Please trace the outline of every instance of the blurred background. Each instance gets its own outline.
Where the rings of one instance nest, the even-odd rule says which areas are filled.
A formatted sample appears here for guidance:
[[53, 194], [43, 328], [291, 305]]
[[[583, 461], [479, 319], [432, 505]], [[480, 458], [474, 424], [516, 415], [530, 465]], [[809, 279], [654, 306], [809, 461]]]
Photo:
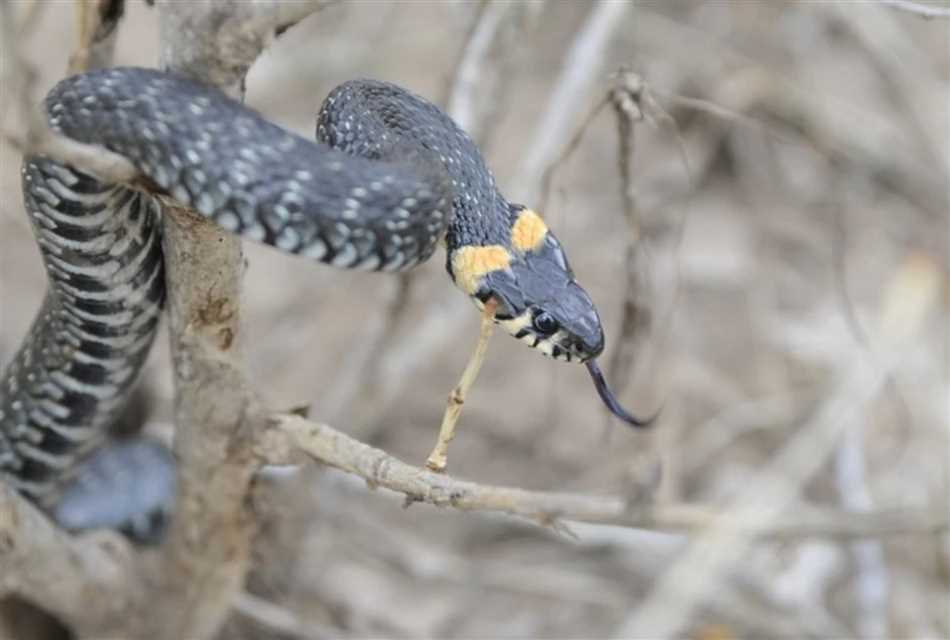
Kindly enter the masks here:
[[[366, 76], [399, 83], [449, 109], [478, 141], [505, 195], [542, 211], [568, 251], [573, 268], [600, 308], [609, 343], [602, 361], [626, 407], [644, 415], [664, 409], [653, 431], [634, 433], [607, 417], [583, 368], [549, 360], [497, 333], [450, 450], [450, 472], [464, 479], [531, 489], [623, 495], [635, 503], [767, 506], [770, 485], [758, 482], [769, 471], [786, 483], [773, 496], [787, 522], [803, 505], [849, 510], [913, 509], [946, 521], [949, 509], [948, 260], [950, 197], [950, 18], [927, 19], [900, 6], [843, 2], [364, 2], [331, 5], [281, 36], [248, 75], [247, 103], [285, 127], [309, 136], [322, 98], [341, 81]], [[247, 585], [250, 594], [279, 607], [268, 626], [252, 601], [229, 624], [226, 637], [902, 637], [933, 638], [950, 636], [950, 536], [939, 526], [857, 541], [820, 533], [748, 539], [571, 524], [569, 534], [507, 517], [412, 506], [334, 471], [309, 468], [264, 476], [259, 497], [267, 549]], [[332, 270], [248, 244], [245, 302], [249, 370], [274, 408], [309, 406], [311, 415], [414, 464], [422, 464], [435, 438], [446, 398], [477, 339], [478, 313], [446, 277], [442, 251], [407, 278]], [[22, 207], [16, 150], [5, 144], [0, 151], [0, 363], [9, 362], [41, 301], [46, 282]], [[63, 75], [76, 35], [70, 2], [48, 2], [26, 43], [41, 74], [37, 99]], [[144, 3], [130, 2], [121, 28], [116, 64], [153, 66], [158, 58], [157, 16]], [[640, 88], [641, 109], [634, 114], [627, 206], [618, 158], [618, 116], [602, 104], [623, 66]], [[167, 437], [173, 396], [164, 334], [148, 363], [149, 431]], [[546, 189], [543, 172], [558, 161]]]

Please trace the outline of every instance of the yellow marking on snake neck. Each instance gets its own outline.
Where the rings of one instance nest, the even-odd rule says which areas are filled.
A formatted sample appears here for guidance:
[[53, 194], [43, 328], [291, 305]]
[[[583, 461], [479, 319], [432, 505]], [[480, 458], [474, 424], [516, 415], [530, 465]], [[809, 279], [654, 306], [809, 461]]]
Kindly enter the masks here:
[[452, 271], [456, 284], [464, 291], [470, 295], [474, 295], [478, 288], [481, 278], [492, 271], [509, 268], [511, 257], [508, 251], [502, 245], [489, 245], [487, 246], [465, 246], [455, 251], [452, 257]]
[[524, 209], [519, 215], [514, 224], [511, 231], [512, 246], [519, 251], [525, 252], [536, 250], [540, 248], [548, 229], [540, 216], [534, 211], [530, 209]]

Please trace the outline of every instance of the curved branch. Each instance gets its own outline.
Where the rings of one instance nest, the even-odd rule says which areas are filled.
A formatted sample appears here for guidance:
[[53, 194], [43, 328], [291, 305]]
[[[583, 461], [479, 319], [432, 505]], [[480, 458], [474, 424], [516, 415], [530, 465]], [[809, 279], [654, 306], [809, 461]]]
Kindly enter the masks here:
[[[382, 487], [404, 495], [407, 503], [418, 502], [470, 511], [502, 512], [530, 519], [547, 526], [573, 521], [637, 528], [685, 531], [703, 530], [721, 521], [722, 508], [712, 505], [684, 504], [634, 504], [623, 497], [534, 491], [475, 483], [407, 464], [383, 451], [361, 442], [327, 425], [310, 421], [295, 415], [280, 414], [270, 417], [267, 429], [261, 431], [258, 454], [269, 463], [285, 464], [293, 460], [296, 453], [303, 453], [317, 461], [362, 478], [372, 487]], [[948, 529], [945, 515], [925, 509], [897, 509], [858, 513], [810, 507], [796, 509], [764, 526], [757, 522], [754, 513], [745, 514], [730, 510], [729, 516], [740, 530], [747, 529], [749, 535], [761, 538], [819, 537], [858, 538], [911, 533], [929, 533]]]

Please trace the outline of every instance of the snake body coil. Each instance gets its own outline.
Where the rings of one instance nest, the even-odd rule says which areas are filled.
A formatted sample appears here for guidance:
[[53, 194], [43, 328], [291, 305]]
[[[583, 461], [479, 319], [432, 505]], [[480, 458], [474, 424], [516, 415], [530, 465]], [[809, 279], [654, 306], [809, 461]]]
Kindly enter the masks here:
[[[182, 77], [147, 69], [116, 68], [64, 79], [47, 97], [46, 107], [53, 129], [80, 142], [99, 145], [128, 158], [156, 188], [240, 236], [339, 267], [390, 271], [407, 269], [429, 258], [441, 237], [446, 238], [449, 275], [479, 306], [491, 296], [500, 301], [496, 320], [517, 337], [555, 357], [590, 362], [603, 349], [603, 335], [593, 303], [576, 283], [559, 244], [533, 211], [505, 201], [473, 142], [438, 107], [391, 84], [359, 80], [341, 85], [326, 98], [317, 122], [317, 143], [289, 133], [216, 90]], [[75, 169], [42, 157], [30, 157], [22, 167], [25, 201], [51, 284], [29, 335], [0, 381], [0, 478], [48, 508], [54, 506], [83, 458], [100, 444], [123, 406], [153, 340], [164, 296], [158, 201], [124, 185], [106, 185]]]

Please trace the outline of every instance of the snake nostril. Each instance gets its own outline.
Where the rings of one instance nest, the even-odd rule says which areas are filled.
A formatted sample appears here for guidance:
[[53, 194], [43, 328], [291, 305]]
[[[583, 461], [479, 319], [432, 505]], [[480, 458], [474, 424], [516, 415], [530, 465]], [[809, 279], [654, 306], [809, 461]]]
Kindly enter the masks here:
[[585, 360], [599, 355], [604, 350], [604, 336], [602, 331], [598, 331], [586, 336], [576, 336], [570, 341], [569, 348], [578, 356]]

